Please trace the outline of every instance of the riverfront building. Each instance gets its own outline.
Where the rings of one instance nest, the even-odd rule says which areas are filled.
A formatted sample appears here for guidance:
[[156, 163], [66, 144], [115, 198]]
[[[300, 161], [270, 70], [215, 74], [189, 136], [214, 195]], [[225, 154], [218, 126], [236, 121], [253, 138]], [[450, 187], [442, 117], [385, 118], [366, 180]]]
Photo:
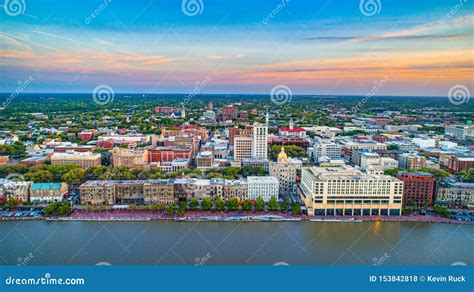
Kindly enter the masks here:
[[247, 176], [248, 190], [248, 198], [251, 200], [256, 200], [259, 196], [263, 198], [264, 201], [268, 201], [273, 196], [278, 198], [279, 194], [279, 182], [277, 178], [273, 176]]
[[430, 173], [418, 171], [419, 172], [413, 172], [403, 171], [398, 173], [397, 177], [404, 182], [404, 186], [403, 199], [404, 206], [407, 206], [414, 202], [416, 208], [427, 207], [432, 207], [434, 199], [435, 187], [436, 180]]
[[101, 164], [101, 154], [94, 154], [91, 152], [55, 152], [51, 157], [51, 165], [61, 165], [72, 164], [79, 165], [81, 168], [86, 169], [91, 167], [100, 166]]
[[54, 182], [50, 182], [46, 183], [32, 183], [30, 191], [30, 202], [43, 202], [47, 203], [56, 202], [60, 202], [68, 192], [68, 186], [66, 183]]
[[317, 167], [303, 168], [301, 185], [298, 191], [302, 201], [306, 206], [309, 215], [335, 215], [340, 216], [377, 215], [401, 215], [403, 191], [403, 182], [396, 178], [384, 175], [371, 175], [364, 173], [359, 170], [349, 166], [342, 166], [340, 167]]
[[444, 205], [449, 208], [470, 208], [474, 207], [474, 183], [452, 182], [444, 182], [439, 184], [438, 189], [436, 195], [436, 204]]

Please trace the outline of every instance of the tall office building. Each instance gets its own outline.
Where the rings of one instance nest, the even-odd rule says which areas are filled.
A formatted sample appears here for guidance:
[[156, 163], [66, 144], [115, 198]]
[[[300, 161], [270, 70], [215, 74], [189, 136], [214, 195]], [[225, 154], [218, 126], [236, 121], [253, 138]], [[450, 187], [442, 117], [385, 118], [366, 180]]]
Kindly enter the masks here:
[[255, 123], [253, 129], [253, 138], [252, 153], [252, 157], [260, 159], [267, 159], [268, 157], [268, 125], [266, 124], [264, 125]]
[[252, 157], [253, 147], [253, 141], [252, 137], [244, 136], [235, 136], [234, 141], [234, 160], [237, 161], [241, 161]]

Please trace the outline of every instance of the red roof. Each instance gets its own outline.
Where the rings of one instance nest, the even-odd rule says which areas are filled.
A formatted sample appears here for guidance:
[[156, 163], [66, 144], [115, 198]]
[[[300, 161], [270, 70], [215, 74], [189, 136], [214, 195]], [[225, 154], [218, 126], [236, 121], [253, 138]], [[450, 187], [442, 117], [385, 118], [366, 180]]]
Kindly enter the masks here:
[[286, 132], [305, 132], [306, 130], [301, 127], [293, 127], [293, 129], [291, 129], [288, 127], [281, 127], [280, 126], [279, 131]]

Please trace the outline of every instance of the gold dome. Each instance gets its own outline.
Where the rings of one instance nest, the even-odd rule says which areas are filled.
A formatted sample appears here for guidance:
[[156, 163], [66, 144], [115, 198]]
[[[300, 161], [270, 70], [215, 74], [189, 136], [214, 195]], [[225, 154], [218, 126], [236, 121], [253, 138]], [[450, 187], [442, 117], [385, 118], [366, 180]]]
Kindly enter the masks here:
[[280, 162], [288, 162], [288, 158], [287, 155], [284, 150], [284, 149], [283, 145], [281, 148], [281, 152], [278, 155], [277, 161]]

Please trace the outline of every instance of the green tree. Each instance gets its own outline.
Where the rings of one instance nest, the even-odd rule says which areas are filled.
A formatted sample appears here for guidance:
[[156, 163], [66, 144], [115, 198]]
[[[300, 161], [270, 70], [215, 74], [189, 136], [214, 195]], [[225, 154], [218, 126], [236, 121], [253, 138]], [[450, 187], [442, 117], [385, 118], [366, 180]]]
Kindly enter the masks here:
[[61, 177], [61, 181], [65, 182], [72, 185], [78, 185], [84, 182], [85, 180], [85, 171], [81, 168], [74, 168], [70, 170]]
[[265, 207], [265, 203], [262, 197], [260, 196], [258, 197], [257, 198], [255, 203], [255, 207], [256, 211], [263, 211]]
[[201, 205], [202, 210], [207, 211], [211, 210], [212, 206], [212, 200], [209, 198], [207, 197], [202, 200]]
[[12, 208], [18, 205], [19, 203], [19, 201], [12, 197], [10, 197], [9, 199], [8, 197], [7, 203], [6, 201], [8, 207], [11, 208]]
[[227, 200], [226, 204], [228, 211], [236, 211], [238, 208], [238, 202], [237, 198], [229, 198], [231, 199]]
[[58, 216], [62, 216], [69, 215], [71, 213], [72, 209], [71, 203], [63, 203], [62, 205], [58, 206], [57, 211]]
[[280, 208], [281, 212], [286, 212], [288, 207], [288, 203], [286, 202], [282, 202]]
[[[186, 208], [186, 204], [183, 202], [179, 202], [181, 203], [178, 203], [177, 215], [179, 216], [183, 216], [185, 213]], [[183, 203], [185, 204], [180, 204]]]
[[397, 150], [400, 148], [396, 145], [388, 145], [387, 148], [387, 150]]
[[[286, 153], [288, 157], [306, 157], [307, 155], [306, 151], [304, 148], [294, 145], [285, 145], [284, 147], [285, 153]], [[281, 146], [279, 145], [274, 145], [270, 147], [270, 157], [274, 160], [276, 160], [281, 150]]]
[[294, 203], [293, 202], [291, 206], [292, 210], [292, 213], [295, 215], [300, 215], [301, 213], [301, 207], [299, 203], [295, 202]]
[[445, 178], [450, 176], [450, 173], [446, 171], [440, 169], [426, 168], [422, 168], [417, 171], [419, 171], [431, 173], [435, 179], [440, 180], [441, 180]]
[[221, 198], [217, 198], [215, 202], [215, 206], [216, 210], [217, 211], [221, 212], [224, 211], [225, 207], [225, 203], [223, 199]]
[[199, 205], [199, 202], [196, 200], [198, 199], [192, 198], [190, 202], [189, 201], [188, 205], [191, 210], [195, 210]]
[[277, 196], [272, 196], [269, 201], [268, 204], [268, 206], [271, 211], [275, 211], [277, 210], [279, 206], [278, 201], [276, 197]]
[[169, 217], [173, 216], [174, 212], [175, 209], [173, 204], [170, 204], [166, 205], [165, 211], [168, 217], [169, 215]]
[[246, 212], [249, 212], [252, 208], [252, 203], [247, 199], [243, 201], [241, 205], [242, 206], [242, 210]]
[[243, 177], [252, 176], [265, 176], [266, 174], [266, 172], [263, 166], [247, 166], [249, 165], [242, 167], [240, 170], [240, 175], [245, 176]]
[[45, 216], [62, 216], [69, 215], [72, 211], [72, 207], [71, 203], [67, 202], [68, 203], [58, 202], [54, 202], [43, 208], [43, 212]]
[[433, 208], [433, 211], [438, 215], [442, 217], [449, 218], [451, 214], [447, 208], [443, 206], [437, 205], [436, 204]]
[[25, 180], [29, 181], [38, 182], [51, 182], [53, 178], [52, 173], [46, 170], [39, 170], [37, 171], [25, 173]]

